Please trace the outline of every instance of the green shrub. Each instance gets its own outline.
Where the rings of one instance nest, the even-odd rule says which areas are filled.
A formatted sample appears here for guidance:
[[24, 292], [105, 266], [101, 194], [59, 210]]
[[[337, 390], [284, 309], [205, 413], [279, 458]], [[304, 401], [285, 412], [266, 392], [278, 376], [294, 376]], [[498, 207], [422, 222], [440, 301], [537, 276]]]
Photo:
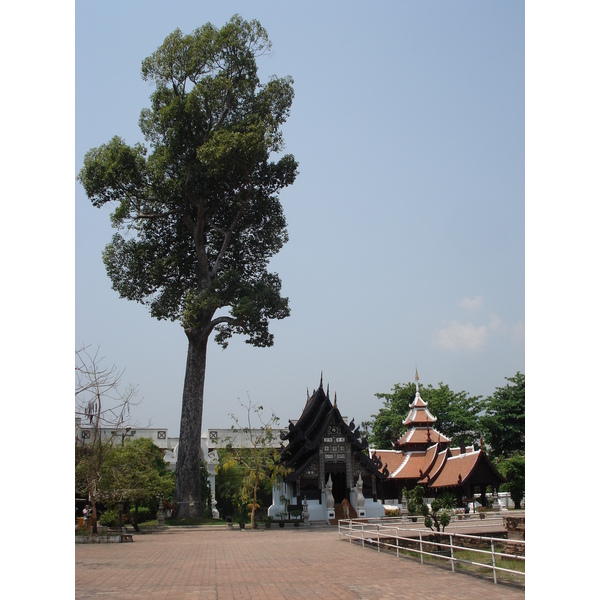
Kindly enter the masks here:
[[[146, 522], [154, 519], [156, 517], [152, 513], [151, 509], [147, 507], [143, 506], [138, 508], [138, 523]], [[131, 515], [134, 516], [133, 510]]]
[[116, 508], [106, 509], [100, 516], [98, 521], [100, 525], [109, 527], [113, 528], [114, 527], [118, 527], [118, 511]]

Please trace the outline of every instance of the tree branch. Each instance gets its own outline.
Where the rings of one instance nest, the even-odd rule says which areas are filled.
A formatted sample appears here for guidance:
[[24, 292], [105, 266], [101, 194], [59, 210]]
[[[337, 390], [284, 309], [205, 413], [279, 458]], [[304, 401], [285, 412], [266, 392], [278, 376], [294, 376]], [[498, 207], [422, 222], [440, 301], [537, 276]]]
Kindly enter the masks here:
[[216, 276], [234, 231], [242, 216], [250, 200], [250, 192], [246, 189], [245, 197], [242, 201], [241, 205], [233, 221], [225, 234], [225, 236], [221, 248], [210, 273], [212, 277]]

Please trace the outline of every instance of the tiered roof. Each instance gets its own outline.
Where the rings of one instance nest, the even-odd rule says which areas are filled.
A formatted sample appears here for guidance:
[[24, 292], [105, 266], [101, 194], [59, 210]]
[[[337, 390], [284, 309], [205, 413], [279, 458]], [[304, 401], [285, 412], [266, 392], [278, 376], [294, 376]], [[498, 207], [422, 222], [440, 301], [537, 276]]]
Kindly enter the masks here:
[[449, 445], [451, 440], [435, 429], [431, 426], [438, 420], [435, 416], [430, 413], [427, 402], [420, 397], [418, 371], [415, 375], [416, 385], [416, 395], [409, 407], [409, 411], [408, 415], [403, 422], [408, 428], [402, 437], [394, 443], [394, 449], [406, 452], [412, 450], [424, 450], [433, 444]]
[[389, 471], [389, 478], [403, 481], [402, 485], [412, 486], [418, 484], [434, 489], [454, 487], [469, 482], [476, 484], [485, 483], [500, 483], [504, 480], [482, 450], [475, 450], [474, 446], [458, 448], [450, 448], [450, 439], [431, 427], [438, 419], [428, 411], [427, 404], [419, 394], [418, 373], [416, 373], [416, 395], [409, 408], [409, 414], [403, 422], [408, 428], [402, 437], [394, 443], [394, 450], [369, 450], [370, 457], [379, 464], [386, 463]]

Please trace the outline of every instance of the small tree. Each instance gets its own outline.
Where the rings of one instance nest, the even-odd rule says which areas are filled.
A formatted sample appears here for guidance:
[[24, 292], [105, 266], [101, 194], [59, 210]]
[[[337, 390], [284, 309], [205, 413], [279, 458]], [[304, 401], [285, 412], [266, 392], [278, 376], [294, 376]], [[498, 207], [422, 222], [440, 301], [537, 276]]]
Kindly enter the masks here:
[[[124, 392], [120, 391], [122, 374], [115, 366], [104, 367], [98, 349], [92, 354], [86, 346], [76, 351], [75, 374], [76, 378], [75, 391], [75, 416], [91, 425], [91, 434], [88, 439], [76, 440], [75, 461], [75, 473], [76, 491], [86, 496], [92, 508], [92, 531], [97, 534], [97, 521], [96, 500], [103, 462], [111, 448], [115, 439], [124, 433], [129, 420], [130, 409], [135, 392], [135, 387], [127, 386]], [[103, 439], [102, 430], [107, 428], [111, 433]]]
[[450, 501], [448, 497], [434, 500], [431, 505], [431, 510], [424, 500], [425, 489], [422, 486], [418, 485], [409, 492], [409, 512], [412, 514], [420, 513], [424, 518], [424, 525], [432, 530], [437, 532], [444, 531], [446, 526], [450, 523], [450, 512], [447, 505]]
[[[168, 471], [164, 458], [163, 452], [148, 438], [141, 438], [134, 440], [127, 440], [125, 444], [113, 446], [107, 454], [101, 469], [101, 478], [98, 486], [97, 493], [99, 498], [124, 505], [125, 509], [135, 530], [139, 532], [138, 521], [138, 510], [142, 503], [152, 504], [157, 497], [170, 497], [174, 490], [174, 474]], [[134, 507], [134, 515], [130, 511], [132, 503]]]
[[[244, 448], [234, 447], [231, 440], [227, 445], [226, 457], [221, 468], [226, 470], [236, 466], [242, 467], [243, 477], [238, 494], [241, 510], [245, 511], [247, 506], [250, 510], [250, 529], [256, 529], [255, 514], [258, 507], [258, 497], [259, 489], [262, 482], [268, 482], [272, 485], [277, 478], [289, 472], [280, 462], [280, 455], [277, 449], [273, 427], [279, 423], [279, 418], [273, 413], [266, 422], [262, 417], [263, 407], [253, 403], [249, 399], [247, 404], [242, 403], [242, 407], [246, 409], [247, 425], [243, 427], [235, 415], [230, 415], [235, 423], [232, 427], [232, 434], [244, 434], [250, 446]], [[252, 429], [252, 416], [253, 412], [260, 424], [261, 429]]]

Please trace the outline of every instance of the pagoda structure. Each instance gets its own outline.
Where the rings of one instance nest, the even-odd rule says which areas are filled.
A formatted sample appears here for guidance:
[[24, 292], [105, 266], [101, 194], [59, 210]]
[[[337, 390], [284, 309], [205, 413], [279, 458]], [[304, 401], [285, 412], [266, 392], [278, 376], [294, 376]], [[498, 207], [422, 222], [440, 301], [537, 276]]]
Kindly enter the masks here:
[[505, 480], [481, 449], [476, 450], [474, 446], [451, 447], [451, 440], [433, 427], [438, 419], [429, 411], [427, 402], [420, 396], [418, 372], [415, 373], [416, 389], [415, 397], [409, 408], [409, 412], [403, 423], [407, 428], [404, 434], [394, 442], [393, 449], [370, 449], [369, 454], [383, 474], [385, 464], [386, 479], [380, 483], [380, 495], [386, 503], [400, 503], [403, 488], [410, 490], [419, 485], [423, 486], [427, 497], [435, 497], [443, 492], [452, 491], [456, 496], [458, 506], [463, 506], [466, 501], [473, 501], [475, 494], [484, 495], [488, 485], [495, 491]]
[[[377, 480], [384, 481], [386, 474], [367, 454], [368, 444], [359, 427], [342, 416], [337, 405], [337, 394], [332, 404], [329, 395], [329, 387], [324, 391], [322, 377], [318, 389], [309, 397], [307, 391], [307, 401], [300, 418], [295, 422], [290, 421], [288, 431], [282, 434], [281, 463], [290, 471], [280, 484], [273, 487], [273, 504], [269, 509], [269, 515], [275, 517], [286, 510], [300, 510], [311, 521], [333, 521], [344, 516], [375, 517], [384, 515], [383, 505], [376, 498]], [[347, 513], [342, 512], [345, 505]]]

